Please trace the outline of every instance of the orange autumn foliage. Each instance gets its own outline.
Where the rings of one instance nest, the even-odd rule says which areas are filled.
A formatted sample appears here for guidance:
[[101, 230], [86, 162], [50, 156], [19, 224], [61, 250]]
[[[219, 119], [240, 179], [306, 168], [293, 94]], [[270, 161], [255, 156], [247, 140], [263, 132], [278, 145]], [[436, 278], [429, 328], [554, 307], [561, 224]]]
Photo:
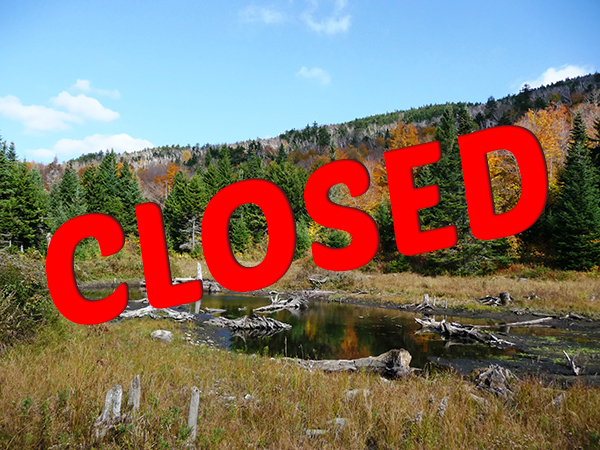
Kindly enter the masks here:
[[397, 126], [390, 128], [390, 134], [391, 136], [388, 140], [388, 145], [389, 149], [398, 149], [416, 145], [420, 143], [418, 132], [416, 128], [412, 123], [408, 125], [400, 121]]
[[546, 161], [550, 186], [553, 187], [557, 185], [557, 177], [559, 172], [564, 166], [569, 139], [571, 126], [566, 106], [552, 104], [545, 109], [535, 112], [530, 109], [516, 125], [521, 126], [533, 132], [539, 141], [544, 153]]

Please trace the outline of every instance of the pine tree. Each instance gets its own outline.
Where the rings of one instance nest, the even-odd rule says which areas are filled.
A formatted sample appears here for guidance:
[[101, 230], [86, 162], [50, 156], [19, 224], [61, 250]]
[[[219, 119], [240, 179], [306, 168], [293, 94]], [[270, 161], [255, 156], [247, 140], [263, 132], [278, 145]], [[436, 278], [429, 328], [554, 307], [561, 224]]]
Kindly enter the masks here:
[[189, 250], [193, 252], [200, 242], [200, 235], [201, 223], [204, 212], [208, 202], [208, 198], [204, 184], [201, 176], [197, 174], [190, 179], [187, 188], [185, 200], [184, 222], [184, 226], [181, 232], [182, 243], [179, 247], [184, 250]]
[[185, 221], [188, 191], [188, 182], [185, 176], [182, 172], [178, 172], [174, 179], [174, 184], [169, 196], [167, 197], [163, 211], [163, 217], [165, 224], [166, 232], [169, 244], [174, 249], [179, 250], [183, 242], [182, 231], [186, 225]]
[[50, 207], [50, 227], [52, 234], [63, 224], [67, 221], [73, 218], [86, 213], [85, 195], [77, 174], [70, 163], [65, 170], [59, 183], [54, 185], [50, 193], [49, 205]]
[[287, 157], [283, 143], [281, 143], [279, 148], [278, 153], [276, 160], [277, 164], [281, 164], [286, 161]]
[[210, 199], [218, 192], [223, 184], [221, 178], [221, 174], [218, 168], [215, 164], [211, 162], [203, 176], [203, 180], [207, 195]]
[[250, 242], [250, 233], [243, 219], [232, 219], [229, 223], [229, 230], [230, 244], [233, 252], [237, 253], [241, 253], [245, 251], [248, 247]]
[[32, 247], [43, 248], [43, 244], [47, 230], [45, 221], [47, 214], [47, 205], [44, 194], [40, 189], [35, 177], [29, 169], [27, 164], [15, 162], [15, 191], [11, 208], [13, 214], [10, 232], [24, 248]]
[[120, 222], [126, 235], [133, 234], [137, 234], [137, 222], [135, 206], [144, 202], [139, 185], [139, 181], [137, 177], [130, 168], [128, 162], [125, 160], [118, 172], [117, 187], [117, 194], [123, 206], [123, 211]]
[[419, 211], [422, 229], [435, 229], [451, 225], [455, 225], [458, 237], [457, 244], [453, 247], [426, 254], [427, 271], [434, 273], [454, 273], [465, 274], [491, 270], [498, 265], [503, 265], [508, 262], [506, 255], [509, 247], [507, 240], [481, 241], [474, 238], [470, 229], [458, 139], [458, 135], [470, 133], [477, 129], [476, 123], [472, 121], [466, 107], [460, 105], [455, 113], [451, 104], [447, 106], [436, 132], [436, 139], [440, 144], [442, 155], [437, 163], [423, 167], [419, 172], [418, 183], [419, 187], [429, 184], [438, 184], [440, 192], [440, 203], [434, 207]]
[[575, 118], [571, 134], [571, 143], [568, 150], [565, 168], [559, 177], [559, 182], [562, 187], [553, 217], [555, 234], [555, 243], [558, 263], [563, 269], [582, 270], [589, 269], [600, 264], [600, 210], [597, 174], [592, 165], [584, 123], [579, 112]]
[[288, 162], [281, 164], [274, 162], [268, 166], [266, 173], [266, 178], [281, 188], [287, 197], [289, 201], [296, 220], [308, 220], [308, 215], [306, 211], [304, 200], [304, 190], [308, 177], [308, 173], [301, 167]]
[[104, 192], [101, 184], [98, 178], [98, 165], [91, 165], [86, 168], [81, 179], [81, 183], [84, 189], [84, 193], [87, 212], [92, 213], [99, 213], [103, 212]]

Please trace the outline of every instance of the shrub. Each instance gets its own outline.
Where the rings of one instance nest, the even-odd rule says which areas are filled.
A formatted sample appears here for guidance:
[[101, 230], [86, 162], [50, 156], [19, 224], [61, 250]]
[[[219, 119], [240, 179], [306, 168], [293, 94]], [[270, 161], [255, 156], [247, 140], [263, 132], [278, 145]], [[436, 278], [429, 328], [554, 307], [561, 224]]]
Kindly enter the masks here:
[[40, 327], [56, 319], [57, 312], [52, 302], [47, 289], [45, 271], [41, 262], [5, 253], [0, 253], [0, 349], [28, 337]]

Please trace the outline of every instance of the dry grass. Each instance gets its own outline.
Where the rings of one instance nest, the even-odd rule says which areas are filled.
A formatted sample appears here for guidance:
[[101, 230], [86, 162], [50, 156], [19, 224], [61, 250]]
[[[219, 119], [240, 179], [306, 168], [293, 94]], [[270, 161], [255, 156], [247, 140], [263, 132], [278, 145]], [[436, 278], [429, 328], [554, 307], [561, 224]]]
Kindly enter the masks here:
[[[495, 275], [472, 277], [441, 276], [433, 277], [410, 273], [384, 274], [374, 271], [369, 273], [358, 270], [347, 272], [329, 272], [319, 268], [307, 258], [293, 262], [291, 269], [274, 286], [280, 289], [296, 290], [312, 288], [308, 277], [324, 278], [329, 276], [329, 280], [321, 289], [338, 290], [340, 295], [356, 293], [357, 290], [370, 292], [366, 295], [355, 295], [356, 299], [375, 299], [381, 302], [389, 302], [401, 304], [420, 302], [425, 294], [440, 300], [447, 299], [448, 307], [487, 308], [477, 303], [476, 298], [508, 291], [516, 299], [511, 308], [530, 308], [537, 311], [578, 312], [596, 316], [600, 315], [600, 273], [552, 272], [518, 282], [519, 275], [534, 272], [523, 268], [517, 268]], [[533, 293], [538, 297], [532, 300], [524, 299]]]
[[[196, 385], [202, 391], [196, 448], [347, 448], [352, 449], [379, 448], [457, 448], [597, 448], [600, 441], [600, 389], [578, 386], [568, 389], [563, 406], [557, 409], [551, 402], [561, 390], [551, 387], [544, 387], [534, 380], [518, 382], [513, 386], [514, 394], [507, 402], [475, 389], [469, 381], [450, 374], [419, 376], [389, 383], [369, 374], [331, 374], [307, 371], [280, 359], [275, 360], [188, 345], [178, 324], [137, 320], [91, 327], [74, 325], [61, 319], [59, 325], [42, 333], [37, 343], [19, 345], [3, 354], [0, 360], [0, 448], [20, 449], [35, 448], [185, 448], [187, 432], [186, 423], [191, 387]], [[112, 432], [103, 443], [92, 443], [92, 424], [100, 413], [106, 391], [117, 382], [126, 389], [135, 374], [140, 374], [142, 386], [141, 414], [133, 425], [122, 426]], [[337, 417], [347, 418], [347, 425], [318, 437], [308, 438], [306, 429], [329, 429], [328, 421]], [[150, 339], [149, 333], [158, 327], [174, 331], [175, 337], [171, 345]], [[370, 394], [347, 399], [346, 394], [350, 389], [370, 389]], [[448, 407], [444, 417], [438, 417], [438, 404], [447, 395]], [[490, 403], [482, 406], [471, 398], [473, 392]], [[422, 422], [413, 421], [422, 410]], [[233, 403], [226, 400], [225, 396], [236, 396]]]
[[[284, 276], [270, 288], [281, 290], [298, 290], [313, 288], [308, 277], [324, 278], [328, 276], [329, 280], [322, 288], [328, 290], [337, 290], [340, 296], [350, 297], [359, 290], [370, 292], [366, 295], [355, 296], [359, 300], [371, 300], [401, 304], [420, 302], [425, 293], [440, 299], [446, 299], [450, 307], [464, 307], [472, 309], [485, 309], [475, 299], [489, 295], [497, 295], [501, 292], [510, 292], [516, 301], [510, 308], [530, 308], [537, 311], [577, 312], [596, 317], [600, 316], [600, 272], [579, 273], [546, 270], [542, 267], [535, 269], [515, 266], [498, 274], [478, 277], [437, 276], [433, 277], [410, 273], [384, 274], [376, 270], [369, 272], [358, 270], [346, 272], [330, 272], [317, 267], [308, 256], [294, 262]], [[78, 280], [84, 282], [100, 280], [131, 280], [144, 278], [141, 255], [129, 252], [122, 252], [117, 255], [107, 258], [98, 257], [93, 259], [77, 260], [75, 264], [75, 272]], [[197, 260], [187, 255], [170, 255], [171, 276], [184, 277], [195, 276]], [[261, 254], [238, 257], [242, 265], [251, 266], [259, 263]], [[201, 263], [204, 277], [212, 276], [204, 259]], [[533, 292], [538, 297], [532, 300], [526, 300]], [[526, 281], [516, 281], [524, 276]]]

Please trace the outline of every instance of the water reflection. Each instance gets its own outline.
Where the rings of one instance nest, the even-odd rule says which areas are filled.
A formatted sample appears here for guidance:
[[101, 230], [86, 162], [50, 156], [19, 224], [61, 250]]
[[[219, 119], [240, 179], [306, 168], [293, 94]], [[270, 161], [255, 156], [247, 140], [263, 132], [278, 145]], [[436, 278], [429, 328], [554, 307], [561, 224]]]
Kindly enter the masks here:
[[[404, 348], [409, 351], [413, 358], [411, 366], [422, 367], [430, 360], [482, 360], [515, 356], [515, 349], [500, 349], [477, 343], [443, 340], [438, 334], [421, 331], [414, 314], [400, 311], [321, 301], [311, 301], [306, 310], [281, 311], [267, 315], [292, 326], [290, 330], [283, 331], [271, 336], [254, 339], [244, 335], [235, 336], [226, 329], [216, 330], [216, 335], [224, 338], [231, 349], [253, 353], [315, 359], [352, 359], [380, 354], [392, 349]], [[192, 313], [208, 309], [223, 309], [221, 316], [232, 319], [251, 314], [253, 309], [270, 304], [269, 298], [223, 295], [212, 296], [206, 295], [200, 302], [181, 307]], [[582, 336], [567, 330], [543, 328], [513, 328], [509, 333], [526, 335], [551, 336], [581, 345]], [[492, 321], [446, 317], [448, 321], [484, 325]], [[111, 289], [102, 291], [89, 291], [84, 294], [89, 298], [102, 298], [112, 293]], [[143, 299], [143, 294], [137, 288], [129, 291], [130, 300]], [[138, 308], [140, 304], [130, 303], [131, 308]], [[201, 320], [209, 319], [209, 315], [201, 315]], [[438, 315], [437, 320], [444, 318]]]
[[[311, 301], [307, 310], [282, 311], [267, 315], [275, 319], [292, 325], [291, 329], [272, 336], [254, 340], [229, 335], [230, 348], [247, 352], [315, 359], [351, 359], [373, 355], [378, 355], [394, 348], [403, 348], [409, 351], [413, 357], [412, 366], [423, 367], [429, 355], [452, 359], [460, 358], [479, 359], [486, 359], [505, 354], [504, 350], [477, 344], [461, 345], [450, 345], [436, 334], [428, 333], [418, 333], [420, 327], [414, 320], [414, 314], [398, 311], [321, 301]], [[202, 299], [202, 308], [219, 308], [227, 310], [220, 315], [229, 318], [234, 318], [251, 313], [252, 309], [269, 304], [269, 299], [257, 297], [224, 296], [207, 296]], [[195, 308], [195, 304], [186, 305], [192, 313]]]

